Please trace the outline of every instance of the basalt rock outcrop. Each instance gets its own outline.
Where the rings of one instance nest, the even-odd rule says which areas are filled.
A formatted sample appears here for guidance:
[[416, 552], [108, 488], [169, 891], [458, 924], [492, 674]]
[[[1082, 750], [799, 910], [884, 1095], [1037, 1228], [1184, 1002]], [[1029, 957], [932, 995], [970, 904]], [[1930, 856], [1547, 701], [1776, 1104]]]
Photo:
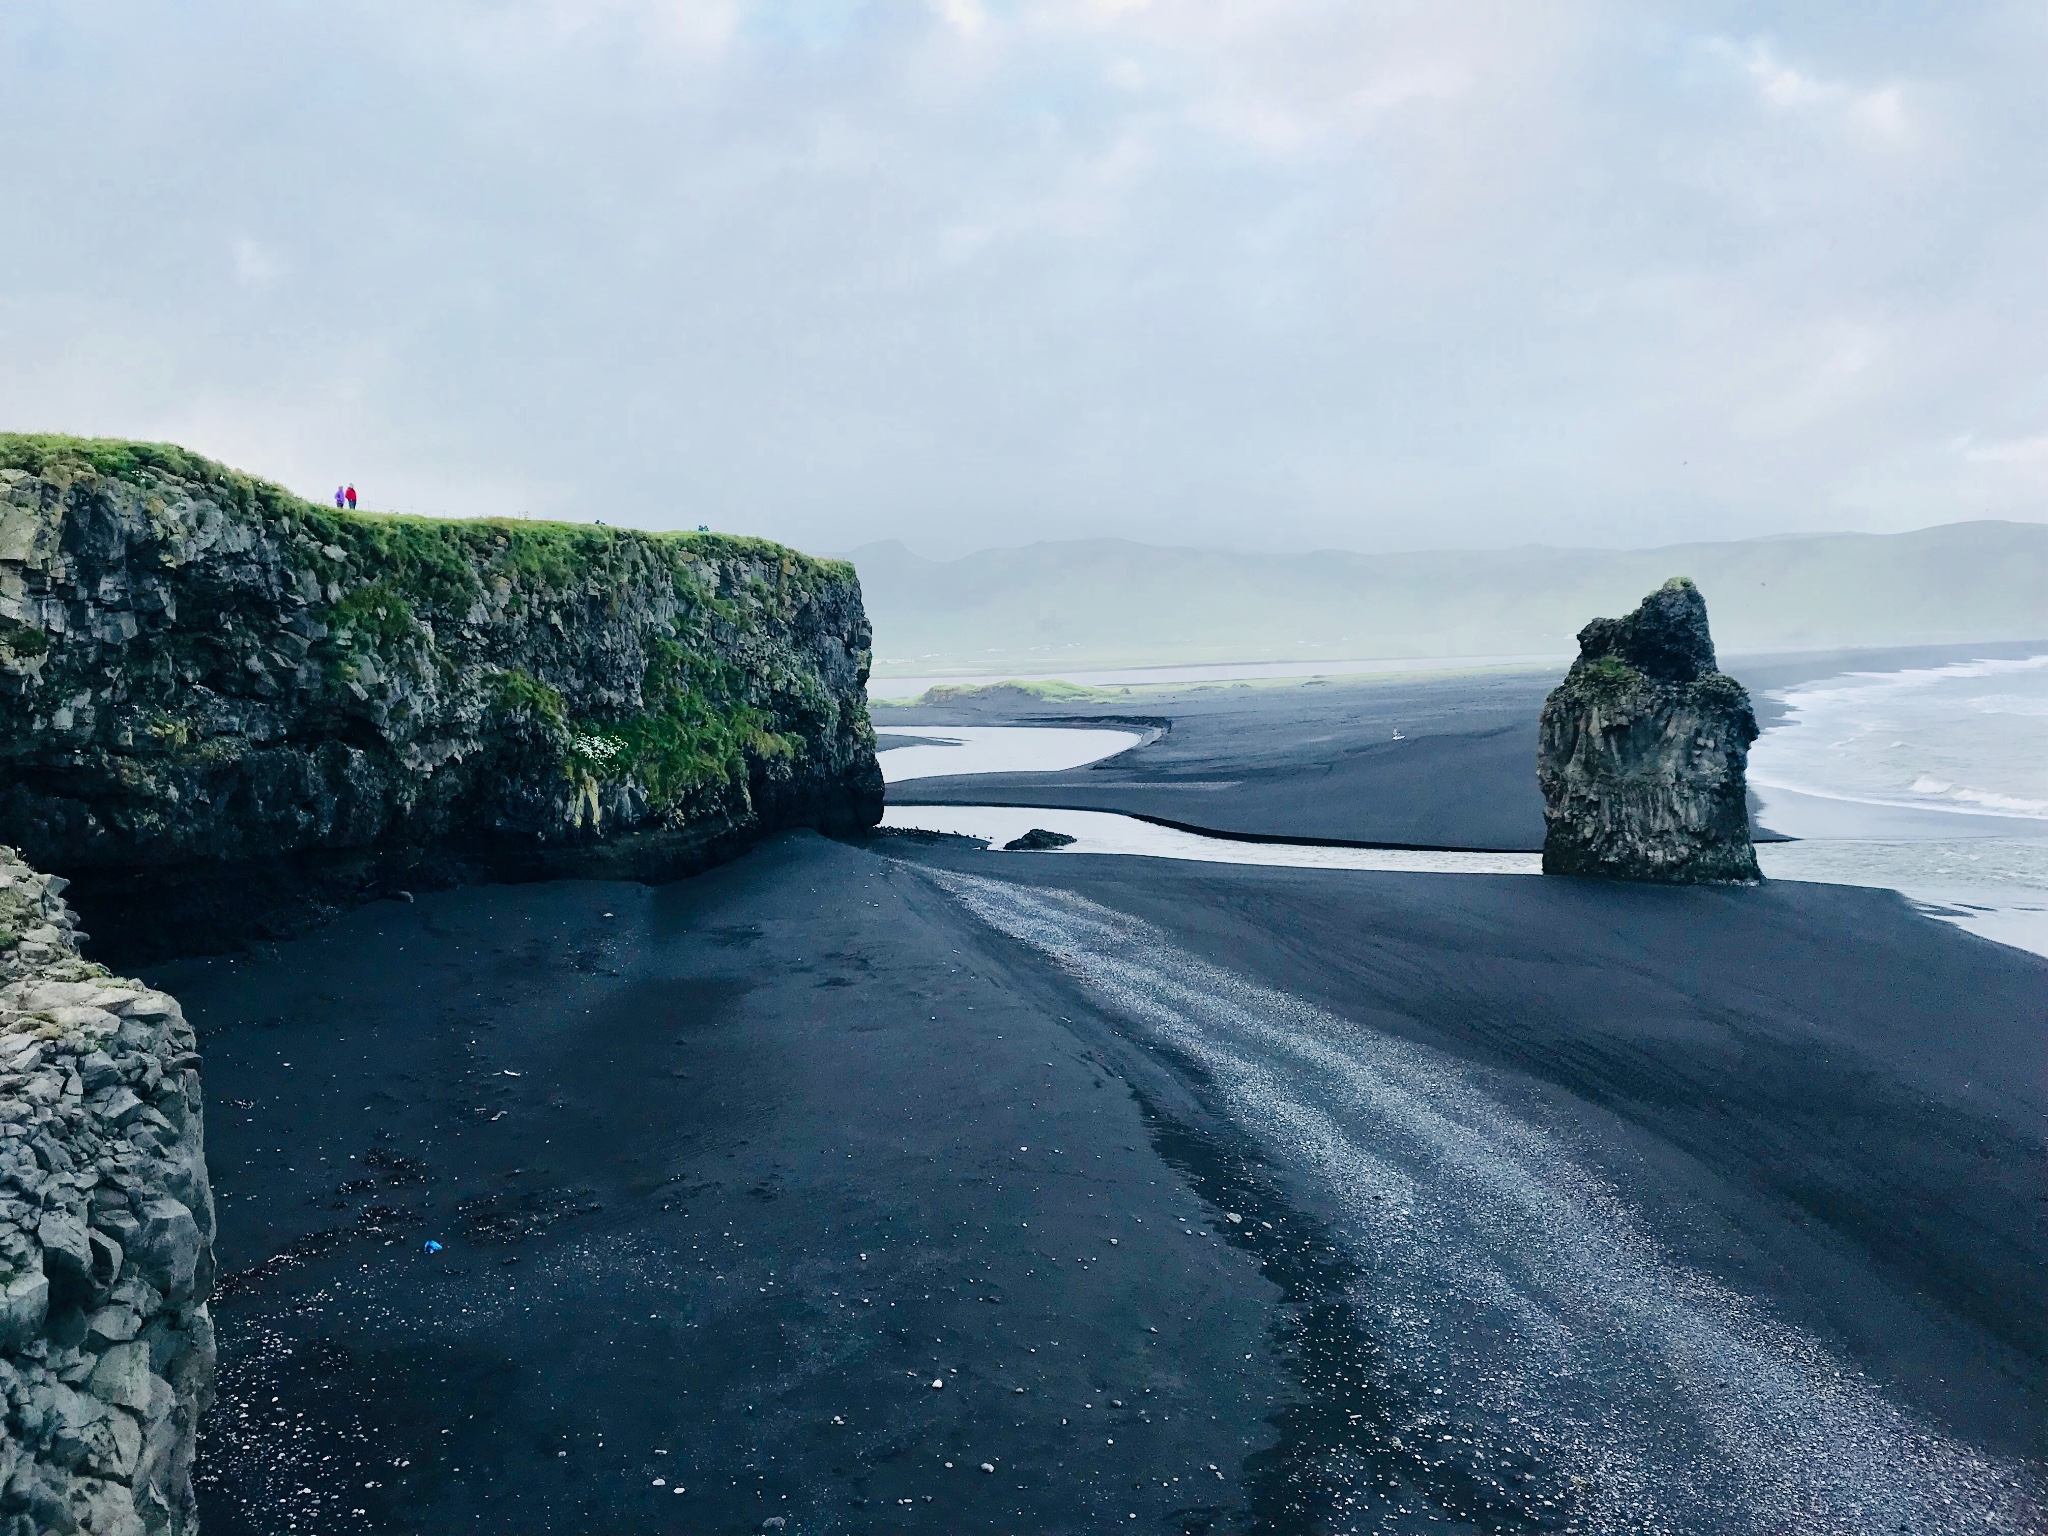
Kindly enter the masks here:
[[59, 894], [64, 886], [0, 847], [0, 1536], [172, 1536], [196, 1530], [191, 1473], [197, 1422], [211, 1400], [215, 1354], [208, 1302], [214, 1279], [214, 1210], [204, 1158], [200, 1079], [193, 1035], [173, 998], [79, 958], [75, 921]]
[[599, 875], [666, 879], [704, 866], [778, 826], [855, 830], [878, 821], [883, 790], [864, 698], [871, 638], [854, 570], [756, 539], [505, 520], [453, 521], [337, 512], [166, 445], [0, 436], [0, 834], [37, 867], [64, 875], [98, 942], [130, 961], [288, 930], [360, 895], [457, 879]]
[[1747, 751], [1759, 731], [1744, 687], [1718, 670], [1704, 600], [1690, 580], [1674, 577], [1624, 619], [1595, 619], [1579, 632], [1580, 653], [1563, 682], [1547, 698], [1541, 716], [1538, 771], [1546, 818], [1544, 873], [1679, 883], [1759, 880], [1748, 818], [1745, 777]]

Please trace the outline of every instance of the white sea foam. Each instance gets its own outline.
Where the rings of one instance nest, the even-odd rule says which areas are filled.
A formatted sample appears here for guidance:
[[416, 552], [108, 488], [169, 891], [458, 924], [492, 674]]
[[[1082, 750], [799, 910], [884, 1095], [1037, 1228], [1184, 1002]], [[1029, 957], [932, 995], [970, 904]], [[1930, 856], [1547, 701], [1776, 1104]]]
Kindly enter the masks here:
[[[1106, 1008], [1200, 1069], [1269, 1158], [1322, 1183], [1347, 1217], [1342, 1235], [1367, 1277], [1350, 1299], [1367, 1331], [1391, 1346], [1377, 1358], [1385, 1394], [1417, 1405], [1399, 1428], [1536, 1519], [1556, 1513], [1555, 1494], [1587, 1513], [1582, 1529], [1621, 1532], [2019, 1532], [2039, 1529], [2039, 1494], [2030, 1473], [1954, 1442], [1901, 1409], [1816, 1342], [1715, 1280], [1671, 1262], [1618, 1194], [1578, 1164], [1553, 1137], [1510, 1114], [1449, 1057], [1354, 1024], [1197, 957], [1155, 928], [1066, 892], [928, 871], [986, 923], [1052, 957]], [[1507, 1452], [1529, 1452], [1558, 1473], [1560, 1482], [1526, 1487], [1496, 1470]], [[1363, 1515], [1381, 1498], [1368, 1471], [1342, 1494]]]
[[1790, 711], [1786, 721], [1763, 733], [1750, 752], [1749, 781], [1764, 800], [1768, 824], [1773, 789], [1822, 799], [1968, 817], [1996, 816], [2048, 821], [2048, 654], [2020, 660], [1988, 660], [1888, 673], [1856, 673], [1798, 686], [1778, 694]]
[[1760, 823], [1803, 840], [1758, 850], [1769, 877], [1881, 886], [1900, 890], [1933, 916], [1991, 939], [2048, 956], [2048, 654], [2019, 660], [1985, 660], [1889, 673], [1855, 673], [1796, 686], [1779, 694], [1791, 713], [1763, 734], [1750, 754], [1749, 781], [1761, 803]]

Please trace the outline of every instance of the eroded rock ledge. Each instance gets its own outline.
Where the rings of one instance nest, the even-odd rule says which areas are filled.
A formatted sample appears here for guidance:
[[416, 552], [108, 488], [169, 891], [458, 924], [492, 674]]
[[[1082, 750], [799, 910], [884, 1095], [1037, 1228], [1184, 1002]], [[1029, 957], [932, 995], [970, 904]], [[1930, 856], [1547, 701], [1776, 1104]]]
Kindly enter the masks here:
[[1593, 619], [1579, 634], [1580, 652], [1564, 682], [1546, 698], [1540, 725], [1538, 775], [1545, 802], [1544, 873], [1682, 883], [1760, 880], [1746, 804], [1746, 753], [1759, 731], [1743, 685], [1718, 670], [1704, 599], [1690, 579], [1672, 578], [1623, 619]]
[[200, 1080], [192, 1033], [174, 999], [79, 958], [75, 920], [60, 896], [64, 881], [32, 870], [12, 849], [0, 848], [0, 1413], [0, 1536], [85, 1532], [100, 1536], [170, 1536], [196, 1530], [191, 1474], [197, 1422], [211, 1399], [215, 1347], [207, 1303], [213, 1285], [213, 1206], [204, 1159]]
[[505, 520], [456, 521], [337, 512], [169, 445], [0, 435], [0, 836], [39, 868], [65, 876], [104, 956], [126, 964], [291, 932], [362, 896], [467, 878], [676, 878], [782, 826], [856, 831], [880, 819], [883, 787], [864, 695], [872, 642], [854, 570], [758, 539]]

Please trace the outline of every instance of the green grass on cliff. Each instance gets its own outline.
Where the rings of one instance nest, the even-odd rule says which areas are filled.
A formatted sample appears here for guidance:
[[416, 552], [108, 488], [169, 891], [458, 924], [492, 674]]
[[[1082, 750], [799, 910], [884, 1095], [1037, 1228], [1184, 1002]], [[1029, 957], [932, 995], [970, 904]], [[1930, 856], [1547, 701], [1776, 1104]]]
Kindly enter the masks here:
[[1648, 678], [1617, 656], [1606, 655], [1572, 669], [1559, 691], [1577, 693], [1592, 702], [1615, 706], [1635, 698], [1649, 690]]
[[[58, 479], [97, 474], [153, 492], [204, 497], [230, 515], [260, 520], [295, 547], [299, 564], [317, 575], [327, 594], [314, 608], [333, 636], [322, 643], [329, 686], [348, 686], [364, 674], [363, 657], [374, 652], [388, 668], [432, 664], [435, 624], [464, 622], [485, 599], [499, 598], [512, 611], [563, 604], [616, 604], [621, 589], [666, 579], [681, 605], [673, 638], [651, 638], [637, 713], [582, 719], [558, 689], [519, 670], [501, 670], [492, 678], [489, 704], [499, 715], [525, 722], [553, 746], [567, 778], [594, 807], [597, 783], [636, 781], [663, 809], [680, 806], [701, 789], [747, 786], [750, 763], [785, 763], [804, 751], [802, 736], [778, 732], [776, 716], [748, 701], [748, 677], [712, 653], [714, 629], [747, 630], [766, 612], [788, 612], [823, 584], [853, 579], [851, 565], [807, 556], [765, 539], [698, 532], [655, 533], [582, 524], [506, 519], [459, 520], [335, 510], [170, 444], [0, 433], [0, 466]], [[801, 715], [830, 710], [814, 678], [798, 674], [764, 680]], [[704, 576], [710, 563], [745, 560], [773, 574], [721, 595]]]
[[502, 714], [527, 719], [553, 739], [571, 782], [639, 782], [656, 806], [672, 809], [706, 786], [745, 786], [751, 761], [788, 761], [803, 752], [802, 738], [775, 732], [770, 714], [744, 701], [744, 681], [736, 667], [691, 650], [675, 640], [654, 639], [641, 686], [642, 710], [618, 717], [578, 719], [558, 690], [514, 668], [495, 675], [493, 705]]
[[481, 590], [479, 570], [512, 578], [515, 585], [557, 591], [601, 579], [624, 547], [651, 548], [684, 560], [752, 558], [776, 563], [783, 581], [805, 587], [821, 579], [845, 580], [853, 573], [850, 564], [808, 556], [766, 539], [717, 533], [657, 532], [511, 518], [450, 519], [334, 509], [171, 444], [44, 434], [0, 433], [0, 469], [22, 469], [39, 475], [91, 473], [152, 490], [168, 480], [198, 489], [227, 512], [302, 524], [306, 534], [384, 567], [380, 573], [410, 598], [436, 608], [459, 609]]
[[42, 476], [54, 470], [87, 471], [146, 487], [157, 477], [178, 478], [205, 487], [219, 503], [234, 510], [252, 511], [264, 508], [296, 508], [302, 501], [279, 486], [247, 476], [175, 445], [115, 439], [89, 439], [56, 434], [0, 434], [0, 469], [22, 469]]
[[618, 767], [644, 785], [657, 804], [673, 805], [707, 782], [745, 783], [750, 755], [761, 762], [786, 761], [802, 750], [801, 738], [777, 734], [767, 713], [743, 702], [743, 682], [732, 665], [688, 650], [675, 641], [653, 641], [642, 685], [643, 712], [597, 726], [597, 735], [620, 744]]

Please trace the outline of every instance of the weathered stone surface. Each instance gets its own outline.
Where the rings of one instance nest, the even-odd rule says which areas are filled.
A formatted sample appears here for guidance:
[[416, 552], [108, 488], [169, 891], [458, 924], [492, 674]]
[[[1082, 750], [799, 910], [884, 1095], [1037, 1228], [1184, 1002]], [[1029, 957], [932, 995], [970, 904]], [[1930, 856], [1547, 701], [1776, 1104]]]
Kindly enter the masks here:
[[96, 1347], [133, 1340], [141, 1326], [140, 1314], [131, 1306], [116, 1302], [94, 1312], [88, 1323], [88, 1336], [104, 1342]]
[[30, 1387], [24, 1397], [30, 1410], [39, 1410], [32, 1419], [28, 1410], [23, 1413], [24, 1424], [35, 1423], [42, 1431], [49, 1449], [48, 1459], [59, 1468], [77, 1468], [90, 1457], [110, 1455], [114, 1449], [110, 1431], [105, 1427], [112, 1413], [98, 1400], [59, 1381]]
[[0, 1101], [16, 1113], [0, 1118], [0, 1533], [80, 1532], [95, 1536], [184, 1536], [196, 1528], [190, 1474], [196, 1427], [212, 1393], [215, 1343], [206, 1304], [212, 1284], [213, 1203], [205, 1172], [195, 1038], [174, 1001], [80, 959], [62, 881], [36, 874], [9, 849], [0, 850], [0, 1074]]
[[130, 1248], [139, 1271], [170, 1298], [180, 1299], [189, 1294], [196, 1272], [202, 1239], [192, 1213], [181, 1200], [165, 1196], [147, 1201], [141, 1211], [140, 1229]]
[[[133, 960], [175, 933], [180, 948], [212, 947], [312, 918], [361, 895], [464, 878], [570, 874], [675, 876], [778, 826], [858, 829], [879, 820], [883, 790], [864, 698], [871, 639], [853, 569], [755, 539], [507, 521], [445, 521], [337, 513], [169, 446], [0, 436], [0, 834], [36, 866], [69, 876], [99, 940]], [[61, 1000], [83, 1025], [111, 1006], [82, 994]]]
[[65, 1212], [50, 1212], [42, 1215], [37, 1228], [37, 1238], [42, 1247], [45, 1273], [82, 1282], [90, 1275], [92, 1263], [84, 1222], [80, 1216]]
[[116, 1088], [101, 1109], [103, 1116], [112, 1123], [124, 1127], [145, 1108], [143, 1101], [124, 1085]]
[[149, 1368], [150, 1354], [147, 1344], [128, 1342], [111, 1345], [101, 1354], [88, 1380], [88, 1391], [108, 1404], [141, 1412], [149, 1407], [152, 1376]]
[[0, 1287], [0, 1354], [23, 1346], [40, 1333], [47, 1313], [49, 1289], [47, 1277], [39, 1271], [16, 1274]]
[[1624, 619], [1595, 619], [1579, 632], [1580, 654], [1562, 684], [1546, 699], [1541, 720], [1538, 769], [1547, 823], [1543, 865], [1546, 873], [1685, 883], [1759, 880], [1746, 803], [1746, 757], [1758, 731], [1748, 695], [1739, 683], [1718, 671], [1703, 597], [1689, 580], [1674, 577]]

